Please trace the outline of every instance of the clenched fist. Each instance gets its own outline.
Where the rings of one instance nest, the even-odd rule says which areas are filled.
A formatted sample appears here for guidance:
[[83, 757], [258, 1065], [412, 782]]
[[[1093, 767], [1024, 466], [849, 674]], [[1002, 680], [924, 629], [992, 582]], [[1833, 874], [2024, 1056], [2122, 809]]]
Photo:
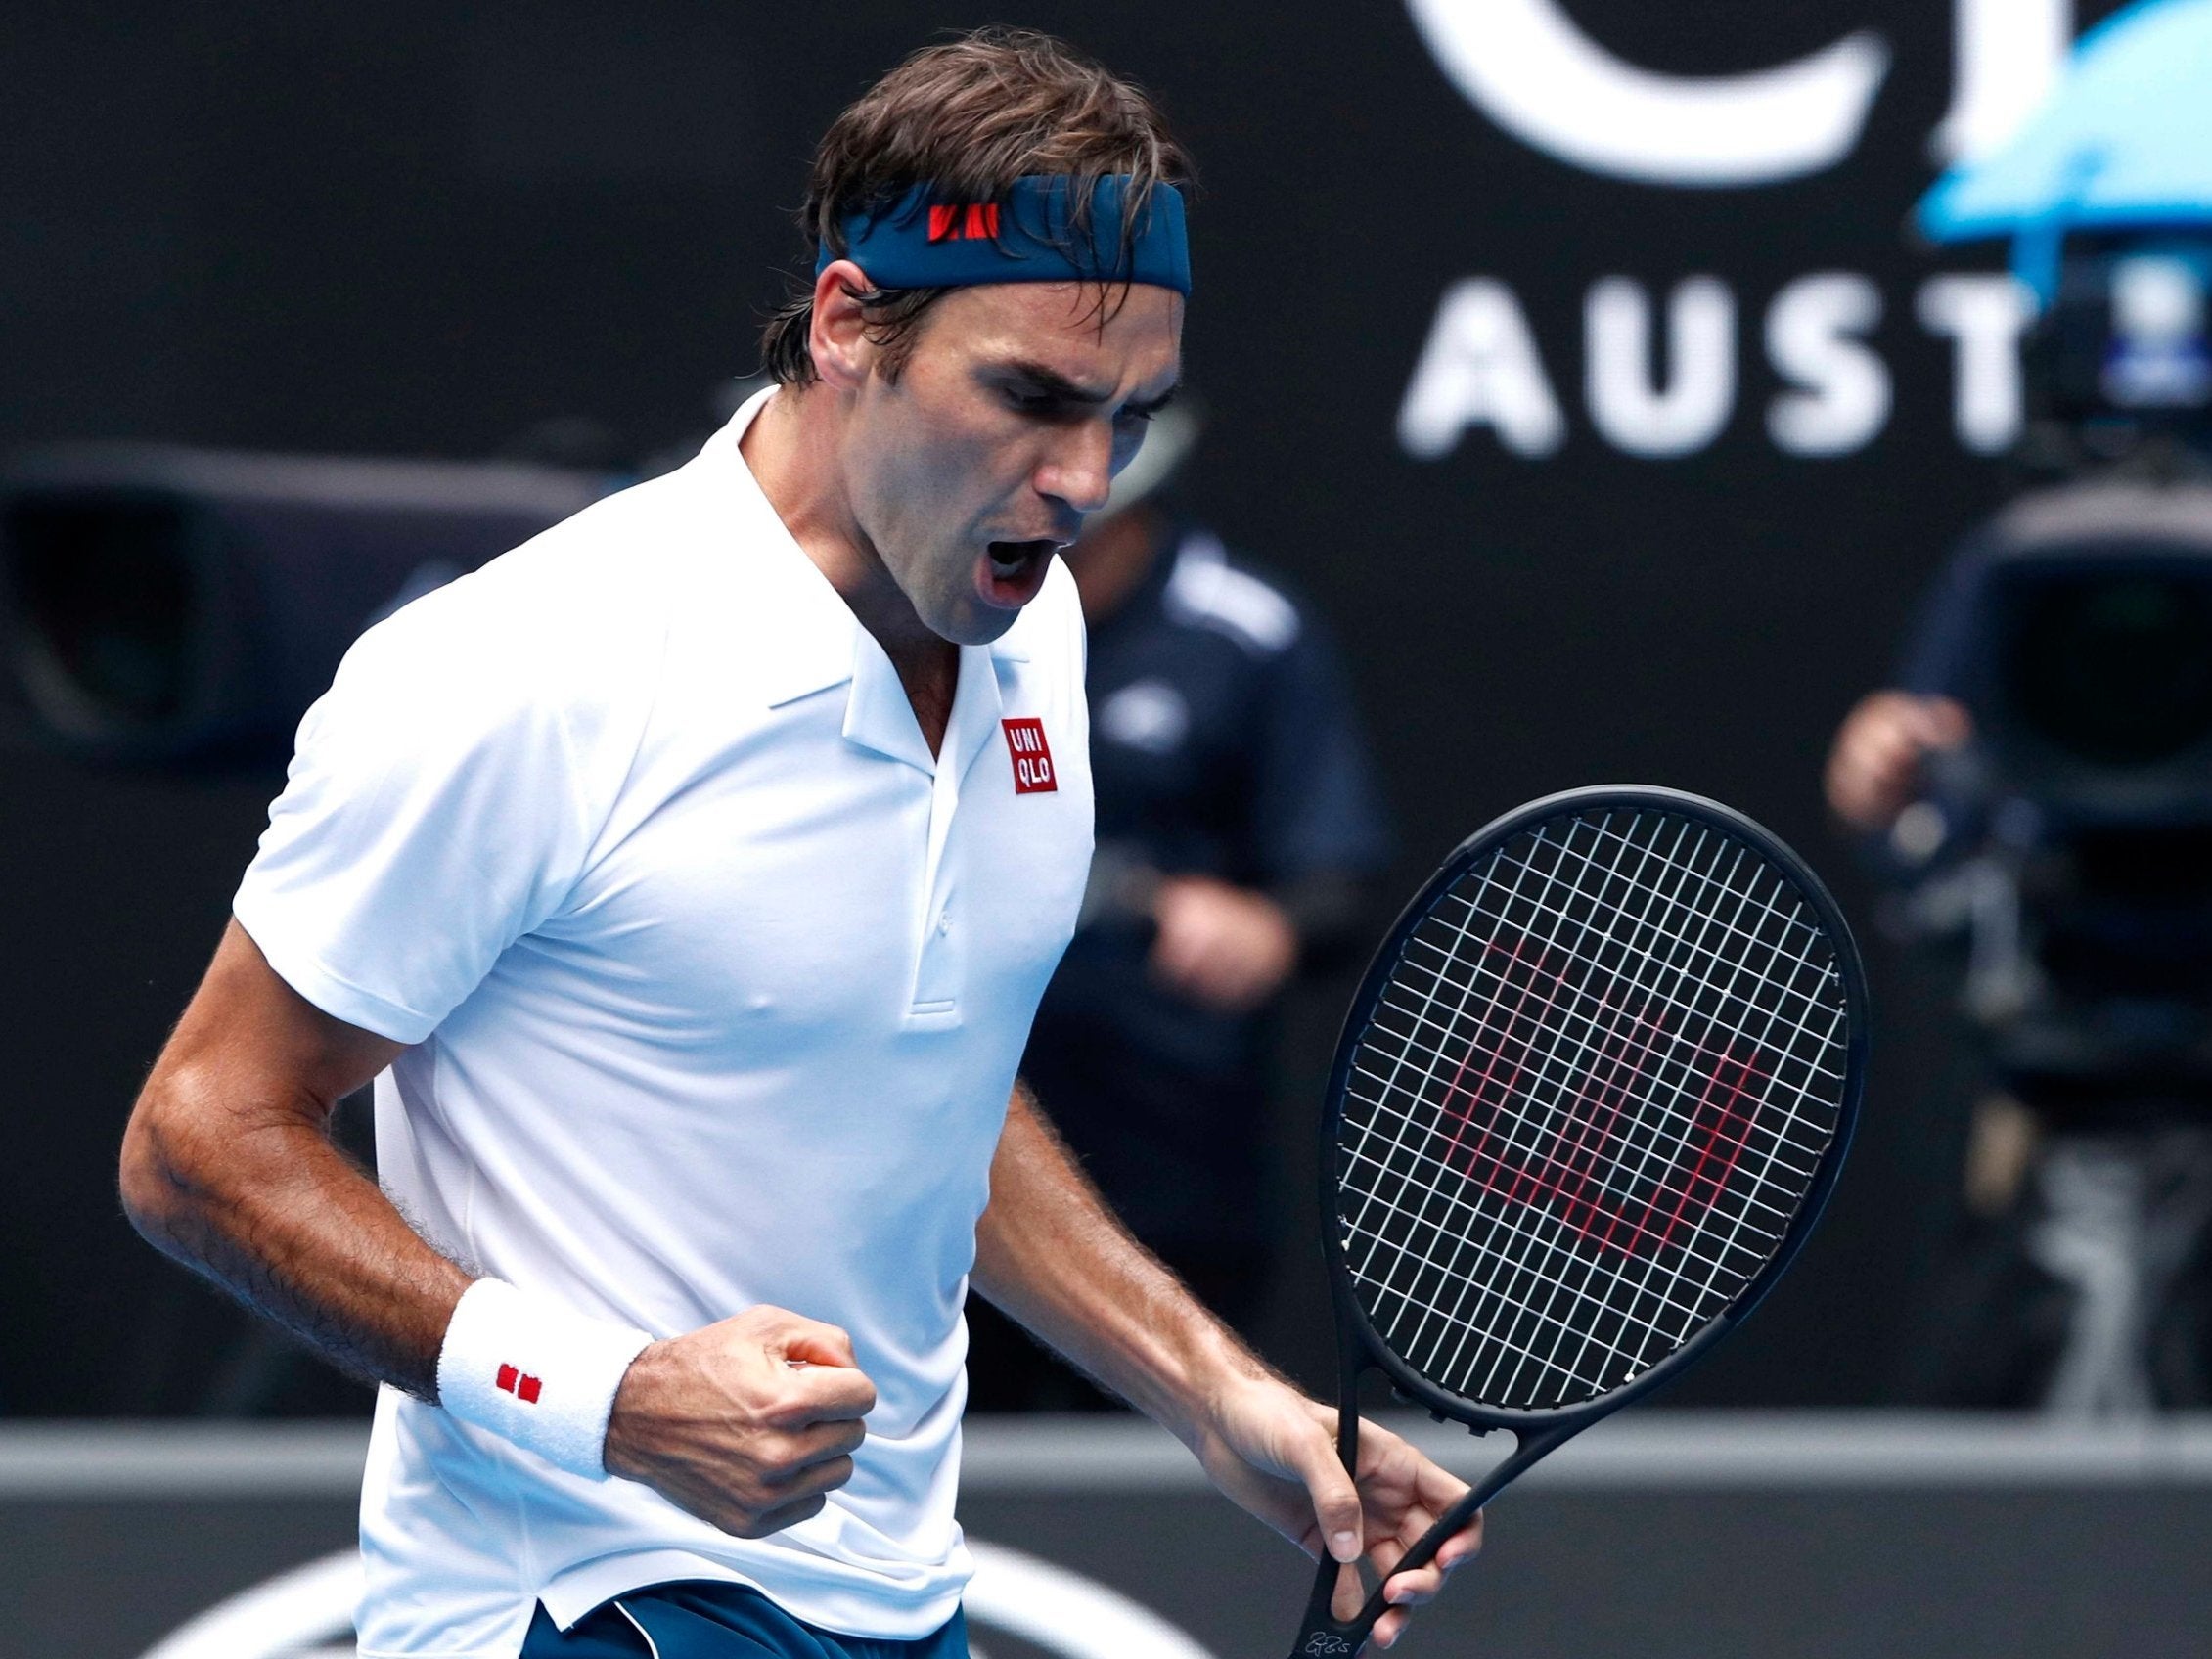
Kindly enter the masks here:
[[680, 1507], [740, 1538], [764, 1538], [820, 1512], [828, 1494], [851, 1478], [853, 1454], [865, 1439], [862, 1419], [876, 1405], [876, 1389], [857, 1366], [850, 1340], [841, 1329], [765, 1305], [644, 1350], [623, 1377], [610, 1416], [603, 1457], [608, 1472], [648, 1485]]

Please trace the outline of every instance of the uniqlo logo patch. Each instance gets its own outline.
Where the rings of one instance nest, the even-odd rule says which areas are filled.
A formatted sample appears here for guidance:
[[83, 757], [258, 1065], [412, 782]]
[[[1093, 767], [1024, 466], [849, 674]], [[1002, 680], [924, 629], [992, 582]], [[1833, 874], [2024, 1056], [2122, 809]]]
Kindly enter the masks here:
[[1002, 721], [1014, 770], [1016, 793], [1024, 793], [1057, 791], [1057, 779], [1041, 720], [1034, 718], [1010, 718]]
[[499, 1367], [495, 1381], [498, 1389], [516, 1395], [521, 1403], [534, 1404], [539, 1401], [542, 1387], [541, 1378], [521, 1372], [515, 1366], [503, 1364]]

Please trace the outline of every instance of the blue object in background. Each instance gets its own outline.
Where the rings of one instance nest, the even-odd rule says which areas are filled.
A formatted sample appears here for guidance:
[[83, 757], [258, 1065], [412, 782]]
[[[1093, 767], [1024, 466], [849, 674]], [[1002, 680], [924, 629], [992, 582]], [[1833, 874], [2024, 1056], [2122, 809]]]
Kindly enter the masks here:
[[1941, 178], [1915, 209], [1919, 228], [1939, 243], [2002, 236], [2015, 237], [2014, 269], [2046, 304], [2055, 291], [2058, 242], [2069, 230], [2178, 227], [2212, 224], [2212, 0], [2142, 0], [2084, 35], [2059, 85], [2010, 141], [1991, 155], [1963, 163]]

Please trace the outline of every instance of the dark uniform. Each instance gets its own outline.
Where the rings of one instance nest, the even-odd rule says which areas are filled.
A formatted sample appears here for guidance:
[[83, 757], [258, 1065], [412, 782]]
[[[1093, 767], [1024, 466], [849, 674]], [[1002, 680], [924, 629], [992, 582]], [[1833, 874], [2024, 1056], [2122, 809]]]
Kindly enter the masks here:
[[2006, 1208], [1964, 1217], [1931, 1284], [1905, 1385], [1913, 1399], [1935, 1404], [2113, 1414], [2212, 1404], [2212, 783], [2203, 760], [2212, 705], [2206, 695], [2204, 568], [2212, 560], [2212, 489], [2113, 475], [2019, 497], [1956, 550], [1926, 600], [1897, 684], [1909, 692], [1957, 698], [1972, 715], [1977, 741], [1931, 767], [1929, 793], [1951, 837], [1931, 867], [1881, 842], [1873, 849], [1885, 874], [1922, 886], [1920, 905], [1899, 915], [1940, 917], [1927, 892], [1972, 892], [1966, 959], [1978, 1054], [2001, 1098], [2026, 1109], [2035, 1131]]
[[[1216, 1012], [1162, 983], [1151, 971], [1150, 884], [1159, 876], [1202, 874], [1264, 893], [1286, 910], [1299, 938], [1301, 969], [1339, 960], [1364, 937], [1367, 885], [1387, 864], [1390, 836], [1342, 673], [1331, 642], [1289, 597], [1234, 559], [1210, 532], [1184, 529], [1127, 601], [1092, 628], [1087, 673], [1099, 846], [1085, 917], [1038, 1011], [1022, 1069], [1052, 1118], [1128, 1227], [1232, 1324], [1246, 1323], [1267, 1284], [1269, 1213], [1262, 1199], [1272, 1022], [1266, 1008], [1244, 1015]], [[970, 1368], [973, 1403], [982, 1409], [1090, 1405], [1093, 1399], [995, 1317], [971, 1308], [977, 1354]]]

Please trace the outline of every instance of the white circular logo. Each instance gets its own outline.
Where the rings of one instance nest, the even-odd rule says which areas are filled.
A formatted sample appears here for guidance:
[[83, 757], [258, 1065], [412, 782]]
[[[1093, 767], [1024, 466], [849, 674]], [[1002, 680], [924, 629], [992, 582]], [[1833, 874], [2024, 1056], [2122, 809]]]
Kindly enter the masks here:
[[[1126, 1596], [1067, 1570], [1007, 1547], [970, 1540], [975, 1571], [964, 1599], [971, 1630], [1013, 1636], [1064, 1659], [1215, 1659], [1207, 1650], [1176, 1627]], [[148, 1651], [143, 1659], [353, 1659], [352, 1618], [362, 1586], [359, 1554], [349, 1547], [242, 1592], [198, 1616]]]
[[[1794, 178], [1834, 165], [1856, 147], [1891, 64], [1888, 44], [1871, 29], [1860, 29], [1802, 59], [1751, 72], [1703, 77], [1661, 74], [1623, 61], [1587, 36], [1558, 0], [1407, 0], [1413, 19], [1439, 67], [1469, 100], [1508, 132], [1545, 153], [1592, 172], [1683, 187], [1744, 186]], [[2071, 45], [2073, 0], [1954, 0], [1954, 103], [1930, 144], [1940, 158], [1953, 160], [1986, 153], [2010, 136], [2057, 78]]]

